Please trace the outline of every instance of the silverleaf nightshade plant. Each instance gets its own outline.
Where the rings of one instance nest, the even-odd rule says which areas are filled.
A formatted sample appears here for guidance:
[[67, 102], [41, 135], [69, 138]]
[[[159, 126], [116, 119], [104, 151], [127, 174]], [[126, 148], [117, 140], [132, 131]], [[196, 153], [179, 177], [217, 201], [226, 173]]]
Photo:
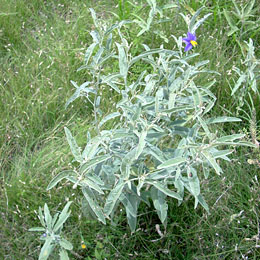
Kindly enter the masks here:
[[[124, 207], [128, 223], [132, 232], [136, 229], [139, 204], [144, 203], [155, 208], [161, 222], [166, 226], [169, 198], [175, 199], [179, 206], [183, 201], [185, 193], [190, 193], [194, 198], [194, 208], [200, 204], [207, 212], [209, 208], [201, 192], [200, 179], [207, 178], [212, 170], [219, 174], [224, 173], [219, 164], [219, 159], [230, 161], [228, 155], [232, 153], [232, 149], [222, 148], [239, 144], [248, 145], [252, 144], [239, 141], [245, 135], [235, 134], [219, 137], [212, 126], [217, 123], [242, 121], [238, 118], [222, 116], [212, 118], [209, 113], [215, 104], [216, 98], [210, 89], [215, 83], [213, 76], [216, 72], [208, 70], [204, 66], [210, 61], [192, 62], [192, 58], [200, 54], [195, 53], [183, 55], [182, 48], [175, 50], [161, 48], [151, 49], [143, 43], [144, 50], [135, 57], [131, 52], [131, 45], [122, 34], [121, 28], [132, 24], [124, 20], [109, 27], [102, 21], [97, 19], [94, 9], [90, 9], [96, 29], [90, 32], [94, 42], [86, 49], [85, 63], [79, 70], [85, 69], [91, 79], [79, 86], [74, 82], [75, 92], [66, 104], [67, 106], [77, 98], [85, 97], [93, 106], [95, 136], [91, 136], [88, 131], [85, 149], [81, 150], [69, 129], [65, 127], [65, 133], [77, 166], [62, 172], [55, 176], [48, 186], [48, 190], [53, 188], [64, 179], [71, 182], [74, 189], [78, 188], [82, 193], [82, 209], [85, 215], [94, 217], [104, 224], [116, 217], [119, 208]], [[101, 91], [105, 88], [111, 88], [121, 99], [115, 105], [114, 110], [104, 116], [101, 110], [105, 100], [101, 98]], [[136, 80], [132, 80], [131, 73], [132, 68], [136, 63], [150, 69], [141, 71]], [[196, 22], [199, 10], [191, 20], [194, 29], [199, 27], [208, 15]], [[207, 75], [211, 80], [207, 85], [200, 85], [200, 75]], [[195, 41], [194, 31], [190, 30], [191, 34], [188, 41]], [[179, 47], [182, 43], [182, 39], [174, 37]], [[118, 64], [119, 68], [116, 73], [111, 64]], [[108, 120], [113, 127], [106, 128]]]

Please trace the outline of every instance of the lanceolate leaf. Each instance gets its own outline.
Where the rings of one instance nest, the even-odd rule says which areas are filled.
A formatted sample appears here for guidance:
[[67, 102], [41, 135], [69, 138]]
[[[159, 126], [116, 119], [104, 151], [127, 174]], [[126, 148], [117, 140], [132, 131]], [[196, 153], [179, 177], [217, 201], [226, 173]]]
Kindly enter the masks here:
[[234, 135], [230, 135], [222, 137], [221, 137], [215, 140], [216, 143], [220, 142], [218, 143], [227, 142], [231, 142], [235, 140], [243, 138], [245, 135], [243, 134], [232, 134]]
[[87, 172], [89, 168], [90, 168], [110, 158], [112, 156], [108, 155], [104, 155], [100, 156], [97, 156], [83, 164], [80, 169], [80, 172], [81, 174]]
[[151, 181], [147, 181], [145, 182], [152, 185], [165, 194], [166, 194], [166, 195], [179, 200], [182, 200], [182, 197], [177, 193], [173, 191], [172, 191], [158, 182], [157, 181], [153, 182]]
[[[200, 184], [199, 179], [198, 179], [196, 170], [192, 168], [190, 172], [188, 173], [188, 177], [189, 183], [191, 190], [192, 194], [196, 197], [200, 194]], [[191, 176], [193, 177], [190, 177]]]
[[233, 122], [238, 122], [243, 121], [239, 118], [233, 117], [221, 116], [223, 117], [210, 118], [205, 121], [208, 124], [218, 123]]
[[69, 143], [71, 151], [74, 156], [75, 160], [79, 162], [83, 162], [81, 161], [83, 160], [81, 155], [81, 151], [72, 135], [69, 129], [65, 127], [64, 127], [68, 143]]
[[145, 139], [147, 135], [147, 131], [145, 130], [140, 134], [139, 138], [139, 142], [136, 150], [135, 159], [139, 159], [138, 158], [141, 154], [142, 153], [146, 143]]
[[76, 172], [73, 171], [73, 170], [66, 170], [59, 173], [59, 174], [52, 179], [47, 188], [47, 190], [49, 190], [56, 186], [60, 181], [70, 176], [78, 177], [77, 176]]
[[82, 180], [81, 180], [79, 184], [83, 186], [91, 188], [98, 192], [98, 193], [103, 194], [104, 194], [104, 193], [100, 187], [98, 187], [100, 186], [91, 180], [87, 178], [89, 177], [87, 176]]
[[232, 90], [231, 96], [233, 96], [238, 89], [241, 85], [242, 83], [246, 81], [247, 75], [246, 74], [242, 74], [238, 80], [236, 84]]
[[210, 164], [215, 170], [218, 175], [220, 175], [222, 173], [222, 169], [220, 167], [217, 163], [213, 156], [207, 151], [205, 150], [201, 152], [208, 161]]
[[166, 195], [164, 193], [154, 187], [152, 187], [151, 190], [151, 197], [153, 201], [154, 207], [156, 208], [157, 212], [158, 215], [162, 223], [164, 223], [166, 219], [167, 215], [168, 206], [166, 200], [165, 201]]
[[53, 231], [56, 232], [61, 228], [67, 219], [70, 215], [70, 211], [68, 212], [70, 206], [72, 202], [69, 201], [63, 209], [59, 216], [59, 217], [55, 225], [54, 226]]
[[130, 67], [136, 62], [139, 60], [152, 54], [163, 52], [165, 51], [162, 49], [154, 49], [152, 50], [146, 51], [139, 55], [135, 57], [130, 61], [129, 66]]
[[45, 242], [42, 248], [38, 259], [41, 260], [47, 260], [53, 249], [53, 246], [51, 245], [52, 241], [52, 237], [49, 236], [45, 241]]
[[60, 248], [59, 257], [60, 255], [60, 260], [69, 260], [69, 257], [67, 251], [62, 248], [61, 250]]
[[72, 250], [73, 249], [73, 245], [67, 240], [63, 238], [59, 241], [60, 246], [67, 250]]
[[117, 117], [121, 115], [119, 112], [115, 112], [113, 113], [112, 113], [103, 118], [100, 122], [98, 126], [100, 128], [102, 128], [100, 127], [108, 121]]
[[97, 217], [99, 221], [100, 221], [104, 224], [106, 224], [106, 222], [104, 214], [101, 209], [94, 197], [93, 193], [86, 188], [82, 188], [82, 191], [84, 196], [89, 204], [89, 205]]
[[124, 47], [121, 45], [117, 43], [116, 44], [118, 48], [119, 56], [119, 64], [120, 74], [125, 78], [126, 78], [128, 71], [128, 67], [127, 58]]
[[176, 166], [186, 161], [186, 158], [180, 157], [175, 157], [177, 158], [170, 159], [166, 161], [158, 166], [158, 169], [162, 169], [171, 167]]
[[52, 226], [52, 217], [51, 217], [49, 209], [46, 203], [45, 202], [44, 209], [44, 216], [45, 222], [49, 231], [51, 230]]
[[29, 231], [31, 231], [44, 232], [46, 229], [43, 227], [33, 227], [35, 228], [30, 228]]
[[104, 213], [108, 216], [110, 215], [113, 210], [115, 205], [121, 194], [125, 185], [125, 182], [119, 181], [115, 187], [112, 190], [109, 194], [104, 207]]

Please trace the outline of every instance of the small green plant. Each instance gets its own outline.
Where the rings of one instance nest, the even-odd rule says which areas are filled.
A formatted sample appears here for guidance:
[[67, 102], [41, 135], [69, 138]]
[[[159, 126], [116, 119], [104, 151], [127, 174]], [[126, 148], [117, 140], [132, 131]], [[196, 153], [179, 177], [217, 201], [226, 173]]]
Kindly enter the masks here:
[[254, 97], [255, 102], [257, 101], [257, 97], [260, 101], [260, 94], [257, 86], [259, 79], [259, 67], [260, 63], [258, 59], [256, 59], [253, 41], [252, 39], [249, 39], [249, 42], [245, 42], [246, 50], [247, 52], [244, 61], [241, 61], [241, 69], [237, 67], [233, 67], [233, 70], [237, 73], [239, 77], [234, 86], [232, 89], [231, 96], [235, 96], [235, 103], [237, 106], [237, 110], [241, 110], [244, 105], [246, 98], [250, 95], [251, 100], [253, 103], [251, 95], [255, 96]]
[[[131, 55], [131, 46], [121, 32], [120, 28], [127, 24], [124, 20], [110, 27], [101, 26], [93, 9], [90, 9], [96, 29], [90, 33], [94, 41], [86, 51], [85, 64], [79, 69], [87, 69], [91, 80], [86, 82], [79, 86], [72, 82], [77, 90], [68, 101], [67, 106], [79, 96], [85, 96], [93, 107], [96, 134], [93, 138], [88, 132], [87, 143], [83, 151], [77, 144], [69, 129], [65, 128], [67, 139], [78, 166], [73, 169], [61, 172], [48, 184], [48, 190], [54, 188], [61, 180], [66, 179], [73, 183], [73, 189], [79, 187], [83, 195], [83, 209], [104, 224], [115, 216], [119, 207], [123, 206], [126, 211], [127, 220], [132, 232], [136, 230], [139, 203], [146, 203], [149, 207], [152, 200], [159, 218], [166, 228], [167, 223], [168, 197], [176, 199], [180, 205], [184, 200], [185, 190], [195, 198], [195, 209], [199, 204], [208, 212], [208, 206], [201, 193], [200, 180], [203, 176], [207, 179], [212, 168], [218, 175], [223, 172], [217, 159], [229, 160], [228, 155], [232, 153], [231, 149], [220, 149], [224, 146], [241, 144], [249, 145], [251, 144], [238, 141], [244, 134], [234, 134], [220, 137], [212, 129], [212, 124], [227, 122], [237, 122], [242, 120], [232, 117], [222, 117], [210, 118], [208, 113], [214, 105], [216, 98], [210, 89], [215, 83], [214, 79], [208, 84], [202, 87], [198, 82], [200, 75], [210, 75], [216, 73], [203, 67], [210, 61], [203, 61], [192, 64], [192, 58], [199, 55], [195, 53], [185, 54], [182, 49], [182, 38], [173, 37], [176, 41], [178, 50], [170, 50], [162, 48], [150, 49], [147, 45], [143, 45], [144, 51], [136, 56]], [[108, 86], [121, 96], [121, 100], [117, 101], [112, 112], [104, 117], [100, 109], [102, 105], [101, 90]], [[149, 64], [149, 71], [142, 71], [136, 81], [131, 81], [130, 73], [132, 66], [137, 63], [144, 63]], [[195, 22], [201, 10], [200, 8], [188, 24], [189, 31], [194, 32], [210, 14]], [[111, 72], [111, 60], [116, 61], [119, 66], [119, 72]], [[106, 122], [114, 120], [113, 128], [105, 129]], [[113, 36], [122, 42], [113, 42]]]
[[245, 5], [240, 4], [240, 9], [239, 7], [235, 0], [232, 0], [234, 6], [234, 10], [230, 12], [225, 9], [224, 10], [224, 14], [227, 21], [231, 29], [230, 30], [227, 34], [228, 36], [232, 36], [233, 34], [236, 43], [240, 46], [242, 54], [245, 56], [245, 52], [243, 44], [243, 40], [247, 39], [248, 38], [252, 38], [259, 32], [260, 28], [260, 20], [255, 14], [257, 10], [258, 9], [254, 8], [255, 4], [255, 0], [248, 1], [247, 0]]
[[[168, 39], [161, 29], [157, 30], [153, 27], [156, 25], [171, 21], [171, 19], [163, 14], [163, 11], [171, 8], [175, 8], [179, 6], [178, 5], [173, 3], [166, 4], [162, 6], [159, 6], [156, 0], [146, 0], [148, 5], [150, 9], [148, 17], [146, 20], [140, 16], [134, 13], [131, 15], [137, 18], [132, 21], [137, 24], [141, 29], [137, 35], [137, 37], [139, 37], [145, 33], [147, 32], [151, 32], [157, 35], [167, 43], [170, 41]], [[152, 30], [150, 29], [153, 28]]]
[[49, 209], [46, 203], [44, 206], [44, 210], [40, 206], [38, 216], [42, 227], [38, 227], [30, 228], [29, 231], [33, 231], [42, 232], [40, 239], [44, 241], [44, 245], [42, 246], [40, 254], [38, 260], [47, 260], [57, 245], [59, 248], [59, 252], [60, 260], [67, 260], [69, 259], [68, 255], [67, 250], [72, 250], [73, 248], [72, 244], [69, 241], [62, 237], [62, 229], [64, 224], [70, 215], [70, 211], [68, 211], [70, 206], [71, 202], [68, 202], [60, 214], [56, 213], [52, 218]]

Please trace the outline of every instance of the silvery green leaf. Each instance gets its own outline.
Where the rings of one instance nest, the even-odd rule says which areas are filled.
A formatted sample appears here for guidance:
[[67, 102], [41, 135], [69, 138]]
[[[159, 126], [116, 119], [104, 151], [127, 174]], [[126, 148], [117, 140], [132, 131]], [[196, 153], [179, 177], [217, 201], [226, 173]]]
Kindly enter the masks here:
[[118, 93], [120, 93], [120, 89], [115, 85], [115, 81], [113, 81], [121, 76], [119, 73], [114, 73], [116, 74], [111, 74], [107, 76], [101, 76], [102, 82], [103, 83], [105, 83], [115, 90]]
[[145, 182], [152, 185], [165, 194], [166, 194], [166, 195], [179, 200], [182, 200], [181, 196], [177, 193], [169, 189], [158, 182], [156, 181], [147, 181]]
[[[183, 183], [180, 178], [177, 178], [177, 176], [175, 182], [174, 180], [174, 184], [175, 188], [179, 191], [177, 193], [179, 194], [182, 199], [183, 199], [184, 195], [184, 187]], [[181, 201], [182, 200], [179, 200], [179, 204]]]
[[99, 221], [100, 221], [104, 224], [106, 224], [106, 222], [104, 214], [101, 209], [96, 200], [93, 193], [89, 190], [85, 188], [82, 188], [82, 190], [83, 194], [89, 205], [97, 217]]
[[72, 153], [76, 161], [81, 162], [83, 161], [83, 159], [81, 155], [81, 150], [78, 146], [76, 142], [69, 129], [65, 127], [64, 126], [66, 137], [68, 142]]
[[90, 32], [91, 37], [92, 35], [93, 42], [97, 44], [100, 43], [100, 37], [101, 39], [99, 32], [96, 30], [94, 30]]
[[86, 86], [87, 86], [92, 82], [86, 82], [84, 83], [80, 86], [77, 85], [76, 82], [72, 81], [70, 82], [72, 83], [75, 88], [76, 86], [76, 91], [74, 93], [67, 101], [65, 105], [65, 108], [67, 108], [69, 104], [73, 102], [76, 99], [81, 96], [82, 96], [83, 91], [85, 93], [91, 93], [95, 94], [96, 92], [96, 91], [90, 88], [86, 88]]
[[139, 55], [134, 57], [130, 62], [129, 64], [129, 68], [136, 62], [139, 60], [152, 54], [164, 52], [166, 50], [162, 49], [158, 48], [159, 49], [154, 49], [147, 51], [144, 52]]
[[[131, 196], [129, 193], [121, 193], [120, 197], [119, 198], [119, 199], [123, 204], [128, 212], [134, 217], [138, 216], [137, 215], [137, 212], [135, 204], [135, 201], [139, 200], [138, 199], [138, 197], [134, 195]], [[135, 197], [133, 198], [132, 198], [133, 196]]]
[[216, 150], [211, 151], [212, 155], [215, 159], [217, 158], [221, 158], [225, 160], [230, 161], [230, 159], [226, 156], [232, 153], [234, 151], [232, 150], [222, 150], [220, 151], [216, 149]]
[[112, 33], [110, 33], [107, 39], [106, 44], [106, 48], [109, 52], [111, 50], [112, 44]]
[[139, 137], [139, 140], [138, 145], [136, 149], [136, 152], [134, 158], [135, 160], [139, 158], [140, 154], [141, 155], [146, 144], [145, 137], [146, 139], [147, 134], [147, 130], [144, 130]]
[[[196, 170], [194, 168], [190, 168], [190, 171], [188, 171], [188, 179], [190, 187], [192, 193], [196, 198], [200, 193], [200, 184], [197, 174]], [[189, 176], [192, 174], [192, 177]]]
[[222, 169], [220, 167], [217, 163], [215, 159], [208, 151], [205, 150], [201, 151], [201, 152], [206, 159], [207, 159], [210, 164], [215, 170], [218, 175], [220, 175], [222, 173]]
[[49, 190], [56, 186], [60, 181], [68, 177], [68, 176], [72, 176], [77, 177], [76, 171], [75, 173], [73, 170], [65, 170], [61, 172], [53, 178], [47, 187], [47, 190]]
[[45, 242], [42, 248], [41, 249], [40, 254], [38, 259], [41, 260], [47, 260], [52, 251], [54, 246], [50, 244], [52, 243], [52, 237], [49, 236], [45, 241]]
[[169, 178], [169, 172], [168, 174], [167, 170], [163, 169], [155, 171], [154, 171], [149, 174], [146, 178], [148, 180], [158, 180], [162, 179], [162, 180], [167, 178], [168, 176]]
[[201, 117], [197, 116], [197, 118], [200, 124], [205, 132], [205, 134], [209, 137], [207, 138], [212, 139], [212, 134], [210, 132], [208, 127], [206, 123]]
[[88, 140], [86, 145], [82, 154], [82, 158], [83, 157], [85, 161], [87, 161], [93, 158], [96, 154], [98, 150], [99, 146], [102, 142], [103, 141], [101, 137], [99, 136], [97, 136], [93, 138]]
[[130, 170], [132, 162], [135, 160], [136, 151], [137, 151], [135, 147], [134, 149], [130, 150], [124, 157], [121, 164], [120, 169], [121, 173], [123, 177], [123, 178], [128, 179], [130, 175]]
[[255, 0], [252, 0], [248, 2], [245, 9], [245, 14], [250, 15], [255, 3]]
[[92, 167], [102, 162], [107, 160], [107, 159], [111, 158], [111, 155], [100, 155], [102, 156], [97, 156], [82, 164], [80, 168], [80, 172], [81, 174], [85, 173]]
[[133, 121], [135, 121], [141, 118], [140, 117], [142, 110], [141, 105], [139, 102], [137, 109], [136, 107], [135, 111], [132, 112], [134, 112], [132, 118]]
[[96, 65], [100, 65], [101, 61], [102, 55], [105, 49], [104, 47], [100, 47], [96, 54], [93, 56], [93, 60]]
[[136, 88], [141, 84], [141, 81], [146, 73], [146, 70], [144, 70], [139, 76], [138, 78], [134, 83], [131, 88], [132, 93], [135, 92]]
[[166, 158], [164, 154], [158, 147], [154, 146], [149, 143], [147, 143], [148, 147], [149, 147], [148, 150], [150, 154], [160, 162], [162, 163], [166, 161]]
[[192, 32], [192, 28], [194, 27], [196, 20], [203, 9], [205, 7], [202, 7], [198, 9], [192, 17], [190, 21], [188, 31], [191, 32]]
[[47, 230], [43, 227], [32, 227], [34, 228], [30, 228], [29, 231], [35, 231], [40, 232], [44, 232]]
[[127, 218], [128, 224], [132, 233], [135, 231], [137, 222], [137, 217], [132, 215], [132, 214], [129, 213], [129, 211], [126, 211], [127, 215]]
[[51, 217], [49, 209], [46, 203], [44, 205], [44, 216], [45, 222], [49, 231], [52, 229], [52, 217]]
[[127, 56], [125, 52], [125, 50], [123, 46], [117, 43], [116, 44], [118, 49], [119, 55], [119, 64], [120, 74], [125, 78], [127, 77], [128, 69], [128, 65]]
[[197, 197], [198, 201], [207, 212], [208, 214], [209, 212], [209, 208], [206, 202], [201, 194], [200, 193]]
[[87, 174], [86, 177], [82, 180], [81, 180], [79, 184], [84, 187], [87, 187], [92, 189], [96, 191], [101, 194], [105, 194], [104, 193], [100, 187], [99, 186], [99, 185], [89, 179], [88, 178]]
[[108, 60], [110, 60], [110, 58], [115, 56], [115, 52], [113, 52], [106, 55], [107, 56], [102, 57], [99, 63], [99, 65], [101, 65], [107, 61]]
[[220, 116], [222, 117], [210, 118], [205, 121], [208, 124], [220, 123], [231, 122], [238, 122], [243, 121], [239, 118], [234, 117]]
[[89, 10], [90, 10], [93, 21], [96, 28], [99, 28], [98, 21], [96, 15], [96, 14], [93, 8], [89, 8]]
[[227, 142], [231, 142], [235, 140], [243, 138], [245, 135], [246, 134], [234, 134], [232, 135], [224, 136], [216, 139], [215, 141], [216, 143], [220, 142], [218, 143]]
[[176, 166], [186, 161], [186, 158], [180, 157], [175, 157], [177, 158], [170, 159], [161, 164], [156, 168], [161, 169], [162, 169]]
[[210, 171], [209, 169], [208, 162], [203, 161], [205, 162], [202, 163], [203, 171], [203, 172], [205, 179], [208, 179]]
[[87, 178], [99, 185], [102, 186], [104, 186], [104, 183], [99, 176], [95, 175], [87, 175]]
[[70, 206], [72, 202], [70, 200], [65, 206], [60, 214], [58, 219], [55, 225], [54, 226], [53, 231], [56, 232], [61, 228], [70, 215], [70, 211], [68, 212]]
[[67, 240], [63, 238], [59, 241], [60, 246], [67, 250], [72, 250], [73, 249], [73, 245]]
[[160, 111], [160, 112], [165, 113], [173, 113], [173, 112], [175, 113], [181, 111], [189, 110], [193, 110], [194, 108], [194, 106], [189, 104], [185, 105], [183, 105], [174, 107], [170, 109], [165, 109]]
[[46, 225], [43, 214], [42, 213], [42, 209], [40, 206], [38, 211], [39, 215], [38, 216], [41, 223], [43, 227], [46, 227]]
[[236, 12], [233, 13], [238, 15], [238, 17], [241, 17], [242, 13], [240, 11], [240, 9], [239, 9], [237, 4], [236, 1], [232, 0], [232, 1], [235, 7], [236, 11]]
[[164, 223], [167, 217], [167, 213], [168, 207], [166, 200], [165, 201], [166, 196], [165, 194], [156, 188], [154, 187], [152, 187], [150, 191], [151, 193], [151, 197], [153, 201], [154, 206], [157, 212], [158, 216], [160, 219], [162, 223]]
[[247, 77], [247, 75], [246, 74], [242, 74], [239, 78], [237, 82], [232, 90], [231, 96], [233, 96], [238, 89], [241, 85], [242, 83], [246, 81]]
[[122, 192], [125, 185], [125, 182], [122, 182], [121, 179], [111, 191], [108, 196], [105, 203], [104, 209], [104, 213], [108, 216], [110, 215], [113, 210], [115, 205], [119, 198]]
[[69, 260], [69, 257], [67, 251], [63, 249], [60, 249], [59, 253], [60, 259], [61, 260]]
[[53, 228], [56, 222], [59, 215], [59, 213], [56, 213], [53, 218], [52, 221], [52, 228]]
[[88, 65], [90, 59], [96, 46], [97, 46], [97, 43], [95, 42], [91, 44], [87, 49], [85, 54], [85, 58], [84, 62], [85, 60], [85, 65]]
[[113, 113], [112, 113], [104, 117], [100, 122], [98, 126], [100, 128], [102, 128], [100, 127], [108, 121], [117, 117], [121, 115], [119, 112], [115, 112]]
[[141, 195], [141, 190], [143, 186], [145, 183], [145, 178], [141, 178], [143, 177], [139, 178], [138, 179], [138, 184], [136, 190], [138, 196], [140, 197]]
[[122, 192], [123, 198], [122, 203], [123, 203], [126, 209], [128, 223], [132, 232], [134, 232], [136, 227], [137, 215], [137, 211], [139, 204], [140, 200], [136, 195], [135, 193], [127, 193], [123, 194]]
[[195, 33], [195, 32], [202, 23], [211, 15], [213, 14], [211, 13], [210, 13], [206, 15], [201, 19], [191, 28], [191, 32], [194, 33]]
[[179, 6], [173, 3], [168, 3], [170, 4], [166, 4], [162, 6], [162, 9], [165, 9], [176, 8]]
[[235, 28], [236, 27], [235, 23], [232, 18], [229, 14], [229, 13], [225, 8], [224, 10], [224, 15], [226, 18], [228, 23], [231, 28]]

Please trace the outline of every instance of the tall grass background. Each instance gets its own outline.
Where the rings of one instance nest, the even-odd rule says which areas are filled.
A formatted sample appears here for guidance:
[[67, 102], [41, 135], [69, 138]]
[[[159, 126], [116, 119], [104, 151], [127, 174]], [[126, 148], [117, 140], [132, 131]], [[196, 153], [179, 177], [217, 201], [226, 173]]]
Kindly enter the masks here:
[[[35, 234], [28, 232], [29, 227], [38, 225], [36, 210], [46, 202], [54, 213], [61, 209], [67, 200], [73, 200], [73, 212], [65, 228], [65, 234], [74, 246], [71, 259], [260, 259], [259, 206], [260, 201], [259, 172], [259, 150], [250, 148], [236, 148], [230, 163], [223, 163], [224, 172], [222, 176], [213, 176], [204, 183], [203, 193], [209, 205], [211, 214], [207, 214], [200, 208], [194, 211], [192, 198], [186, 197], [187, 202], [180, 207], [169, 203], [168, 227], [163, 238], [159, 235], [157, 226], [160, 222], [153, 209], [143, 209], [139, 217], [137, 232], [131, 234], [125, 221], [124, 213], [119, 214], [117, 226], [105, 225], [83, 218], [76, 192], [72, 193], [70, 186], [65, 183], [63, 188], [58, 191], [46, 191], [47, 186], [53, 176], [70, 164], [72, 158], [65, 138], [64, 125], [71, 129], [79, 144], [84, 144], [86, 131], [93, 121], [93, 115], [90, 107], [79, 99], [65, 111], [65, 103], [73, 90], [70, 81], [85, 82], [84, 71], [76, 71], [82, 65], [86, 48], [90, 42], [89, 32], [93, 23], [88, 8], [93, 6], [101, 19], [113, 20], [118, 19], [131, 19], [131, 12], [140, 15], [145, 9], [145, 1], [141, 1], [136, 7], [123, 0], [99, 1], [76, 1], [0, 0], [0, 111], [0, 249], [0, 259], [37, 259], [40, 248], [40, 241]], [[236, 38], [240, 35], [227, 36], [229, 25], [224, 14], [224, 9], [230, 11], [234, 10], [233, 2], [228, 0], [220, 1], [188, 1], [180, 1], [180, 9], [171, 12], [172, 21], [163, 27], [166, 34], [183, 35], [188, 30], [178, 12], [191, 13], [205, 4], [205, 13], [212, 12], [212, 16], [199, 31], [197, 50], [200, 54], [200, 59], [210, 59], [209, 67], [219, 72], [214, 91], [218, 99], [212, 114], [236, 115], [236, 109], [231, 98], [230, 84], [234, 84], [237, 75], [231, 70], [233, 66], [240, 67], [243, 54]], [[230, 124], [215, 130], [227, 133], [240, 132], [246, 133], [247, 139], [252, 141], [249, 121], [244, 120], [241, 124]], [[151, 33], [147, 33], [144, 38], [140, 37], [133, 41], [137, 54], [144, 39], [152, 46], [159, 47], [163, 40]], [[259, 57], [259, 35], [249, 31], [239, 41], [243, 42], [251, 37], [255, 44], [256, 57]], [[105, 106], [108, 110], [114, 96], [107, 90], [102, 94], [107, 98]], [[259, 100], [256, 104], [255, 132], [258, 139]], [[254, 17], [260, 16], [260, 9], [256, 0]], [[174, 41], [165, 44], [169, 48], [174, 48]], [[81, 248], [82, 239], [86, 245], [86, 249]], [[136, 72], [140, 72], [143, 68], [135, 67]], [[127, 32], [130, 37], [135, 32]], [[235, 1], [238, 5], [244, 1]]]

